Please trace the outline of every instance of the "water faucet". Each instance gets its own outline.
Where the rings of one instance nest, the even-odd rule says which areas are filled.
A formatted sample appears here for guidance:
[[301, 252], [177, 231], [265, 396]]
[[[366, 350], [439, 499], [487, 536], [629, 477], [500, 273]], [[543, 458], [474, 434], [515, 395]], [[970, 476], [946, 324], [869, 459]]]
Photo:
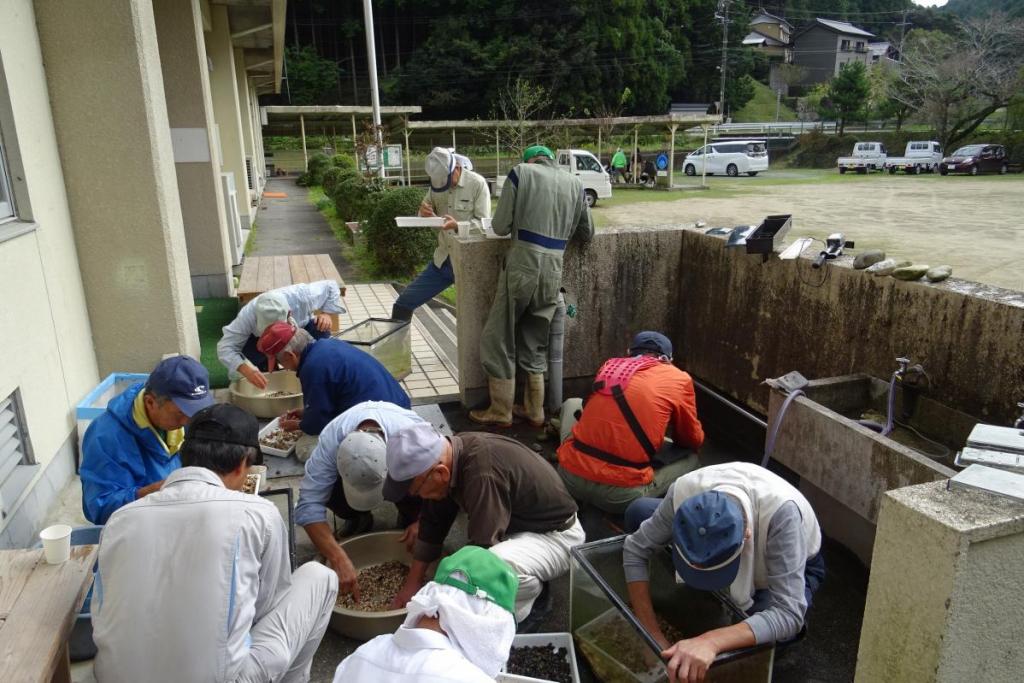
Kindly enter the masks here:
[[1024, 430], [1024, 402], [1018, 402], [1017, 406], [1020, 411], [1020, 414], [1014, 423], [1014, 428]]
[[897, 357], [896, 360], [899, 366], [895, 373], [897, 377], [901, 379], [907, 374], [909, 367], [910, 359], [905, 357]]

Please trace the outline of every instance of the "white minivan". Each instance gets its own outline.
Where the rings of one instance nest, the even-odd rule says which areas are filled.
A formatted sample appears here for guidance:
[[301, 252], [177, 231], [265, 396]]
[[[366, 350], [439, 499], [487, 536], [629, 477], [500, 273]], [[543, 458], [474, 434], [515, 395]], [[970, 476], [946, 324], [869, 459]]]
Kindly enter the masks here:
[[710, 143], [698, 149], [686, 156], [683, 167], [685, 174], [691, 176], [707, 173], [708, 175], [723, 174], [734, 176], [744, 173], [750, 176], [756, 176], [758, 172], [767, 170], [769, 166], [768, 154], [765, 140], [723, 140]]

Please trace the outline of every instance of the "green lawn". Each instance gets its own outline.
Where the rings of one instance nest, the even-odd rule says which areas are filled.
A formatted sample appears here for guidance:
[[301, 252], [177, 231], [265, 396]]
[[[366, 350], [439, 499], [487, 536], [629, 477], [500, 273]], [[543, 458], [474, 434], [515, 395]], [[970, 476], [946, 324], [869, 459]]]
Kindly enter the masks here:
[[[732, 116], [733, 120], [738, 123], [753, 122], [776, 122], [777, 100], [777, 95], [766, 85], [753, 80], [755, 96]], [[779, 121], [797, 121], [797, 115], [793, 110], [783, 104], [779, 109]]]
[[200, 361], [208, 371], [212, 388], [221, 388], [229, 386], [227, 370], [217, 359], [216, 346], [221, 338], [221, 331], [223, 327], [232, 321], [238, 312], [238, 300], [234, 298], [200, 298], [194, 300], [201, 347]]

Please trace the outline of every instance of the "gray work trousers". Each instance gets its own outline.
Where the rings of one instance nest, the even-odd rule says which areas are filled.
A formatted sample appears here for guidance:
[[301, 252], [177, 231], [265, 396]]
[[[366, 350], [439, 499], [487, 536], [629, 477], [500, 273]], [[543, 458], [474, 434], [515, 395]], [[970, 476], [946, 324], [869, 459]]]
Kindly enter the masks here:
[[305, 683], [309, 681], [311, 663], [328, 625], [337, 598], [338, 582], [336, 573], [318, 562], [310, 562], [298, 568], [293, 574], [291, 586], [285, 591], [273, 609], [253, 625], [250, 634], [252, 641], [248, 658], [244, 661], [236, 679], [237, 683]]
[[562, 252], [539, 248], [531, 248], [515, 242], [508, 253], [503, 269], [499, 276], [494, 301], [481, 336], [481, 362], [488, 376], [501, 379], [514, 379], [517, 361], [520, 368], [531, 374], [543, 374], [547, 369], [547, 352], [550, 325], [555, 311], [562, 278]]

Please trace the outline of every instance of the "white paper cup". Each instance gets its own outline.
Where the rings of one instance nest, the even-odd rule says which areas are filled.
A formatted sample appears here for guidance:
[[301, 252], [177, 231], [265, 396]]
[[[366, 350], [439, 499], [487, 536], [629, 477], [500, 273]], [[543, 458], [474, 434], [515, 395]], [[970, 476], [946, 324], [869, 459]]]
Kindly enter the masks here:
[[466, 221], [457, 221], [458, 229], [458, 238], [464, 239], [469, 237], [470, 229], [470, 222]]
[[45, 558], [48, 564], [56, 565], [67, 561], [70, 557], [72, 527], [64, 524], [58, 524], [46, 528], [39, 533], [43, 546]]

